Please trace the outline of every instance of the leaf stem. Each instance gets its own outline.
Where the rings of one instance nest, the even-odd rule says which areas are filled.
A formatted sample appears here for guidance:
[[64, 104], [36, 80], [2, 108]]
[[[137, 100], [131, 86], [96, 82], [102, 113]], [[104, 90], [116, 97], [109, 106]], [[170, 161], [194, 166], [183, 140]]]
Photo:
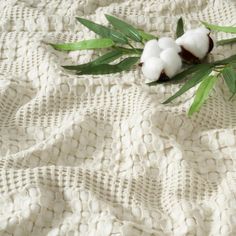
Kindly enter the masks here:
[[231, 97], [230, 95], [229, 101], [233, 101], [232, 100], [236, 93], [233, 93]]
[[133, 45], [129, 42], [128, 41], [128, 45], [133, 49], [134, 49]]
[[113, 48], [120, 50], [125, 53], [131, 54], [134, 53], [140, 55], [141, 55], [141, 54], [143, 50], [144, 49], [139, 48], [135, 48], [133, 47], [132, 49], [118, 46], [113, 46]]
[[134, 51], [138, 53], [137, 49], [129, 42], [128, 43], [128, 44]]

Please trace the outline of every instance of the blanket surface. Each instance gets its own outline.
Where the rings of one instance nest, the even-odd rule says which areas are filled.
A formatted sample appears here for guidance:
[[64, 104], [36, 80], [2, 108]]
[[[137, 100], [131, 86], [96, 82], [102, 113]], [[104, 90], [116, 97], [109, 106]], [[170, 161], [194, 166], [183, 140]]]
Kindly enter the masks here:
[[[0, 235], [28, 236], [58, 235], [107, 236], [162, 236], [169, 235], [236, 236], [236, 102], [227, 101], [230, 95], [224, 83], [220, 80], [211, 96], [200, 112], [190, 119], [185, 114], [193, 99], [194, 88], [170, 105], [162, 105], [164, 100], [179, 89], [180, 84], [168, 84], [151, 87], [144, 85], [144, 80], [139, 68], [119, 74], [99, 76], [77, 76], [60, 66], [87, 62], [97, 56], [99, 52], [83, 51], [66, 53], [54, 50], [48, 43], [74, 42], [96, 36], [76, 21], [76, 15], [107, 25], [104, 14], [108, 13], [117, 16], [134, 25], [158, 36], [174, 36], [176, 24], [179, 17], [183, 17], [186, 29], [199, 26], [201, 20], [221, 25], [236, 25], [236, 0], [74, 0], [0, 0], [0, 188]], [[221, 59], [236, 53], [236, 44], [217, 47], [212, 53], [211, 59]], [[218, 33], [213, 35], [218, 39], [229, 38], [228, 34]]]

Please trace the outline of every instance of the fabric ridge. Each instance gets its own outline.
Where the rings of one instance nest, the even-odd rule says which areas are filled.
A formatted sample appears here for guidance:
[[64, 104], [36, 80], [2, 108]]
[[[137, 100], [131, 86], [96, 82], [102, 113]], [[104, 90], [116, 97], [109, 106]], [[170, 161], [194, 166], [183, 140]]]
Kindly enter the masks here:
[[[169, 37], [174, 37], [177, 20], [182, 16], [184, 20], [186, 29], [200, 27], [200, 20], [221, 25], [236, 25], [236, 3], [232, 0], [158, 0], [115, 0], [1, 0], [0, 5], [0, 192], [0, 236], [44, 236], [73, 235], [106, 236], [110, 235], [119, 236], [194, 236], [236, 236], [236, 110], [235, 101], [227, 101], [230, 95], [224, 83], [220, 80], [214, 92], [200, 111], [190, 119], [185, 115], [193, 99], [194, 89], [190, 90], [170, 105], [165, 105], [161, 103], [179, 89], [180, 84], [161, 84], [150, 87], [145, 85], [141, 70], [137, 67], [128, 72], [98, 76], [77, 76], [60, 66], [89, 62], [98, 55], [97, 51], [79, 51], [67, 53], [54, 50], [48, 43], [74, 42], [85, 39], [92, 39], [95, 35], [75, 20], [76, 15], [103, 24], [107, 24], [104, 14], [114, 15], [132, 24], [153, 34]], [[219, 60], [236, 53], [236, 44], [215, 47], [209, 58]], [[230, 38], [229, 34], [212, 32], [216, 39]]]

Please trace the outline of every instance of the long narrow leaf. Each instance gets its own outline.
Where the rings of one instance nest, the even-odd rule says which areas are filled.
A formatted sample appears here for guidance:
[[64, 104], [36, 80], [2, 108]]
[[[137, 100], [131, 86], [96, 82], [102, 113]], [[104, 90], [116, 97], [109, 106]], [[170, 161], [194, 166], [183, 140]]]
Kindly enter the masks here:
[[107, 38], [103, 38], [99, 39], [96, 39], [86, 40], [78, 42], [73, 43], [55, 44], [50, 44], [57, 50], [68, 51], [83, 50], [96, 49], [112, 47], [114, 44], [114, 43], [111, 39]]
[[203, 71], [211, 68], [213, 66], [209, 64], [197, 64], [199, 65], [195, 65], [191, 66], [183, 71], [182, 71], [171, 78], [170, 82], [178, 82], [186, 78], [186, 76], [190, 75], [198, 71]]
[[107, 64], [114, 61], [124, 55], [140, 55], [142, 51], [142, 49], [132, 49], [120, 47], [115, 47], [114, 50], [107, 53], [101, 56], [90, 62], [78, 65], [68, 66], [61, 66], [65, 68], [65, 69], [72, 70], [79, 70], [84, 68], [93, 67], [94, 65], [103, 64]]
[[195, 94], [194, 100], [188, 112], [189, 117], [190, 116], [194, 113], [198, 111], [207, 99], [210, 94], [210, 93], [212, 90], [214, 85], [218, 79], [219, 77], [214, 76], [210, 75], [211, 76], [208, 76], [202, 81]]
[[109, 15], [105, 15], [107, 19], [113, 26], [115, 28], [131, 39], [137, 42], [141, 42], [142, 40], [142, 38], [137, 30], [131, 25], [113, 16]]
[[129, 70], [131, 67], [132, 66], [141, 58], [139, 57], [130, 57], [128, 58], [127, 58], [123, 60], [119, 63], [118, 64], [117, 66], [121, 69], [124, 70]]
[[234, 62], [230, 64], [235, 71], [236, 71], [236, 62]]
[[222, 74], [225, 81], [231, 93], [236, 93], [236, 72], [233, 68], [232, 66], [227, 66], [229, 67], [225, 67], [222, 71]]
[[184, 28], [183, 21], [182, 17], [180, 18], [179, 19], [177, 23], [176, 32], [176, 38], [177, 38], [183, 35], [184, 33]]
[[[161, 83], [161, 82], [157, 80], [155, 81], [151, 81], [153, 82], [146, 83], [146, 85], [151, 86], [156, 86], [156, 85]], [[162, 83], [163, 83], [163, 82], [162, 81]]]
[[86, 68], [81, 70], [76, 74], [81, 75], [96, 75], [107, 74], [116, 73], [124, 71], [130, 70], [133, 65], [136, 64], [139, 59], [139, 57], [131, 57], [125, 59], [119, 63], [114, 65], [106, 64], [102, 64], [96, 65], [92, 67]]
[[78, 65], [70, 66], [62, 66], [66, 69], [71, 70], [80, 70], [84, 68], [92, 67], [99, 64], [106, 64], [111, 62], [117, 59], [123, 55], [123, 52], [118, 50], [116, 50], [107, 53], [88, 63]]
[[188, 76], [200, 70], [201, 70], [213, 67], [211, 64], [197, 64], [199, 65], [195, 65], [191, 66], [177, 74], [169, 80], [157, 81], [159, 80], [148, 83], [145, 84], [149, 86], [154, 86], [158, 84], [167, 83], [179, 82], [179, 81], [183, 80]]
[[227, 44], [236, 43], [236, 38], [232, 38], [228, 39], [225, 39], [217, 41], [217, 45], [223, 45]]
[[142, 31], [143, 30], [138, 30], [139, 33], [142, 38], [143, 43], [144, 42], [147, 41], [154, 39], [158, 39], [158, 37], [146, 32]]
[[203, 68], [194, 74], [192, 78], [188, 80], [187, 81], [180, 89], [179, 91], [178, 91], [172, 96], [166, 100], [163, 104], [166, 104], [170, 102], [187, 91], [199, 83], [210, 73], [212, 69], [208, 67], [204, 68]]
[[235, 34], [236, 32], [236, 26], [222, 26], [206, 23], [208, 22], [202, 22], [202, 24], [203, 24], [208, 28], [212, 30], [217, 31], [229, 33], [231, 33]]
[[212, 64], [214, 65], [224, 65], [229, 63], [233, 63], [236, 62], [236, 55], [232, 55], [234, 56], [231, 56], [225, 59], [216, 61]]
[[114, 48], [121, 51], [125, 54], [134, 54], [141, 55], [143, 51], [143, 49], [141, 48], [132, 48], [118, 47], [117, 46]]
[[112, 39], [115, 42], [123, 44], [127, 44], [128, 42], [127, 38], [122, 34], [121, 33], [104, 26], [93, 22], [89, 20], [77, 17], [76, 19], [82, 24], [92, 31], [99, 35], [103, 37]]

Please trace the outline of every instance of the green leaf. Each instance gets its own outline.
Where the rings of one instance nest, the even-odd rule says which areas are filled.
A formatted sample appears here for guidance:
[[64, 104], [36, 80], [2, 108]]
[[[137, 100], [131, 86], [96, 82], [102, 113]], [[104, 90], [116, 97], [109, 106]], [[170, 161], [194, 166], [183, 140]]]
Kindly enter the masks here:
[[214, 76], [210, 75], [210, 76], [205, 77], [203, 81], [202, 81], [195, 94], [194, 100], [188, 112], [189, 117], [190, 116], [194, 113], [200, 110], [201, 107], [207, 99], [209, 95], [212, 90], [214, 85], [218, 79], [219, 77]]
[[176, 34], [176, 38], [177, 38], [183, 35], [184, 34], [184, 30], [183, 21], [182, 17], [180, 18], [179, 19], [177, 23]]
[[125, 70], [129, 70], [131, 67], [132, 66], [141, 58], [139, 57], [130, 57], [128, 58], [127, 58], [123, 60], [119, 63], [118, 62], [118, 67], [121, 69]]
[[186, 78], [186, 76], [190, 75], [198, 71], [203, 71], [211, 68], [213, 66], [210, 64], [205, 63], [207, 64], [200, 64], [191, 66], [183, 71], [182, 71], [171, 78], [170, 82], [176, 81], [174, 82], [177, 82], [178, 80], [178, 82]]
[[236, 72], [233, 68], [232, 66], [228, 66], [226, 67], [222, 70], [222, 74], [225, 81], [231, 93], [236, 93]]
[[170, 102], [187, 91], [188, 90], [195, 86], [199, 83], [212, 71], [211, 67], [207, 66], [204, 68], [203, 68], [195, 73], [191, 79], [187, 80], [187, 82], [181, 87], [179, 91], [178, 91], [172, 96], [166, 100], [163, 104], [166, 104]]
[[217, 41], [217, 45], [222, 45], [236, 43], [236, 38], [231, 38], [229, 39], [225, 39]]
[[236, 71], [236, 62], [232, 62], [234, 63], [230, 63], [230, 64], [235, 71]]
[[154, 39], [158, 39], [158, 37], [153, 35], [149, 33], [147, 33], [141, 30], [138, 30], [139, 33], [142, 38], [142, 41], [148, 41]]
[[123, 60], [119, 63], [114, 65], [106, 64], [101, 64], [93, 66], [94, 67], [85, 68], [81, 70], [76, 74], [80, 75], [96, 75], [107, 74], [116, 73], [124, 71], [130, 70], [133, 65], [139, 60], [139, 57], [130, 57]]
[[50, 44], [57, 50], [67, 51], [84, 50], [94, 49], [105, 48], [110, 47], [114, 45], [114, 43], [111, 39], [107, 38], [102, 38], [100, 39], [96, 39], [86, 40], [78, 42], [73, 43], [57, 44]]
[[198, 70], [202, 70], [213, 67], [213, 65], [209, 64], [196, 64], [198, 65], [193, 65], [182, 71], [174, 76], [169, 80], [161, 81], [155, 81], [148, 83], [146, 83], [146, 85], [151, 86], [158, 85], [156, 84], [169, 83], [178, 82], [185, 79], [188, 76], [198, 71]]
[[232, 55], [234, 56], [231, 56], [222, 60], [216, 61], [212, 64], [214, 65], [224, 65], [229, 63], [233, 63], [236, 62], [236, 55]]
[[134, 54], [141, 55], [143, 51], [143, 49], [141, 48], [127, 48], [114, 46], [116, 47], [114, 48], [121, 51], [125, 54]]
[[80, 70], [84, 68], [86, 68], [100, 64], [106, 64], [111, 62], [117, 59], [123, 55], [123, 52], [118, 50], [114, 51], [112, 51], [107, 53], [88, 63], [78, 65], [70, 66], [62, 66], [66, 69], [71, 70]]
[[93, 22], [89, 20], [77, 17], [76, 19], [82, 24], [92, 31], [101, 36], [105, 38], [109, 38], [113, 40], [114, 42], [123, 44], [127, 44], [128, 42], [127, 38], [122, 34], [121, 33], [109, 28], [99, 24]]
[[220, 26], [212, 24], [210, 24], [206, 22], [203, 22], [202, 20], [202, 24], [203, 24], [208, 28], [212, 30], [217, 31], [229, 33], [231, 33], [235, 34], [236, 32], [236, 27], [232, 26]]
[[232, 93], [232, 96], [228, 99], [230, 100], [234, 99], [233, 98], [236, 94], [235, 92], [233, 95]]
[[200, 70], [208, 69], [209, 67], [209, 69], [214, 66], [210, 64], [196, 64], [198, 65], [193, 65], [184, 70], [180, 72], [174, 76], [169, 80], [165, 81], [158, 81], [158, 83], [164, 83], [169, 82], [173, 83], [174, 82], [178, 82], [185, 79], [188, 76]]
[[[119, 47], [115, 47], [114, 50], [107, 53], [101, 56], [90, 62], [78, 65], [66, 66], [61, 66], [65, 68], [65, 69], [72, 70], [79, 70], [84, 68], [93, 67], [94, 65], [103, 64], [107, 64], [114, 61], [115, 60], [124, 55], [128, 55], [126, 54], [132, 55], [130, 54], [136, 55], [138, 54], [139, 56], [142, 51], [142, 49], [132, 49]], [[138, 52], [136, 51], [139, 50]]]
[[113, 26], [115, 28], [131, 39], [137, 42], [141, 42], [142, 40], [142, 39], [138, 31], [131, 25], [113, 16], [109, 15], [105, 15], [107, 19]]
[[186, 77], [187, 76], [192, 74], [199, 70], [202, 70], [209, 69], [213, 66], [209, 64], [199, 64], [197, 65], [193, 65], [188, 68], [185, 70], [184, 70], [172, 77], [170, 81], [172, 82], [175, 81], [179, 81], [185, 79]]
[[[157, 80], [155, 81], [153, 81], [151, 82], [145, 84], [149, 86], [154, 86], [161, 83], [161, 82]], [[163, 81], [162, 82], [163, 84]]]

